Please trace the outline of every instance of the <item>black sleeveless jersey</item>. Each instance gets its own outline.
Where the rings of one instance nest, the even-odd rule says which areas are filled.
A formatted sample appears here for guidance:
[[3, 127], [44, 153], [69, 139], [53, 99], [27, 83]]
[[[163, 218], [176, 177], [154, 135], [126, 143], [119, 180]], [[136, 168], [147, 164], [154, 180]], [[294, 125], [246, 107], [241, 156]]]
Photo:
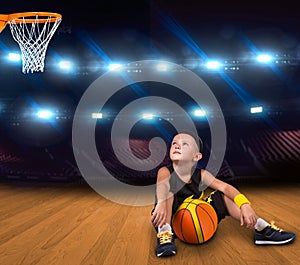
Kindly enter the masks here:
[[168, 166], [167, 167], [171, 174], [169, 181], [170, 185], [170, 192], [174, 194], [173, 211], [173, 215], [177, 209], [182, 202], [188, 197], [192, 196], [192, 194], [194, 198], [198, 198], [202, 196], [204, 192], [199, 189], [202, 177], [201, 174], [201, 169], [199, 168], [195, 168], [193, 173], [191, 177], [191, 181], [188, 183], [186, 183], [179, 178], [172, 165]]

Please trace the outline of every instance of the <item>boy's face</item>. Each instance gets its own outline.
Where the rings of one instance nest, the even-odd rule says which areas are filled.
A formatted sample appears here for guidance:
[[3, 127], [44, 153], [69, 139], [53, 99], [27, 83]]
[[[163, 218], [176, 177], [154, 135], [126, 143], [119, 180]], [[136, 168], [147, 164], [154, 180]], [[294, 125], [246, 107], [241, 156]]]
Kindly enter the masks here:
[[170, 157], [172, 161], [190, 161], [197, 162], [202, 157], [194, 138], [191, 136], [187, 134], [177, 134], [173, 139], [170, 150]]

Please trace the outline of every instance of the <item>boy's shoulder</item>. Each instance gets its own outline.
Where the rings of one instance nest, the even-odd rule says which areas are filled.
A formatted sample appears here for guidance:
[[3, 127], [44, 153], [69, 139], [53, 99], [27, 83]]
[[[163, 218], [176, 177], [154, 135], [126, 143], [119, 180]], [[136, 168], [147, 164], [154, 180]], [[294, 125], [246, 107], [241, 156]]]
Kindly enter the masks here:
[[167, 166], [163, 166], [159, 168], [158, 171], [158, 175], [161, 176], [170, 176], [170, 175], [172, 172], [171, 168], [170, 168]]
[[173, 166], [172, 164], [169, 164], [161, 166], [158, 170], [168, 170], [170, 172], [174, 171]]

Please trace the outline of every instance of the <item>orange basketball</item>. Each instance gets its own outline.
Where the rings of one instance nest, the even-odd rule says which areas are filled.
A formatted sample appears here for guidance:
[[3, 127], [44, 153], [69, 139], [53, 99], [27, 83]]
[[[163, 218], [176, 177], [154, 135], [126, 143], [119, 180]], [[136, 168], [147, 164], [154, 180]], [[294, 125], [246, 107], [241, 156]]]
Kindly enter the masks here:
[[189, 197], [180, 205], [173, 217], [172, 222], [173, 230], [177, 237], [184, 242], [192, 244], [201, 244], [209, 240], [215, 233], [217, 229], [218, 223], [217, 215], [214, 209], [210, 204], [205, 201], [201, 199], [194, 199], [191, 197]]

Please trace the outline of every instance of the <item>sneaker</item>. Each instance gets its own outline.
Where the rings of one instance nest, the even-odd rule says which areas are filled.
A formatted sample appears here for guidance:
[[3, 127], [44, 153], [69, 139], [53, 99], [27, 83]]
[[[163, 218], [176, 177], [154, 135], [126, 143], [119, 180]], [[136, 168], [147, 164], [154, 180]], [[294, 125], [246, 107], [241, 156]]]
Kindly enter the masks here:
[[255, 235], [255, 244], [258, 245], [263, 245], [274, 244], [276, 245], [289, 243], [293, 241], [296, 237], [295, 233], [286, 232], [274, 225], [274, 222], [271, 222], [271, 225], [268, 226], [261, 231], [256, 230]]
[[167, 231], [162, 232], [157, 234], [157, 249], [156, 253], [158, 257], [162, 257], [174, 255], [176, 254], [176, 247], [174, 243], [174, 234], [170, 231], [167, 230]]

